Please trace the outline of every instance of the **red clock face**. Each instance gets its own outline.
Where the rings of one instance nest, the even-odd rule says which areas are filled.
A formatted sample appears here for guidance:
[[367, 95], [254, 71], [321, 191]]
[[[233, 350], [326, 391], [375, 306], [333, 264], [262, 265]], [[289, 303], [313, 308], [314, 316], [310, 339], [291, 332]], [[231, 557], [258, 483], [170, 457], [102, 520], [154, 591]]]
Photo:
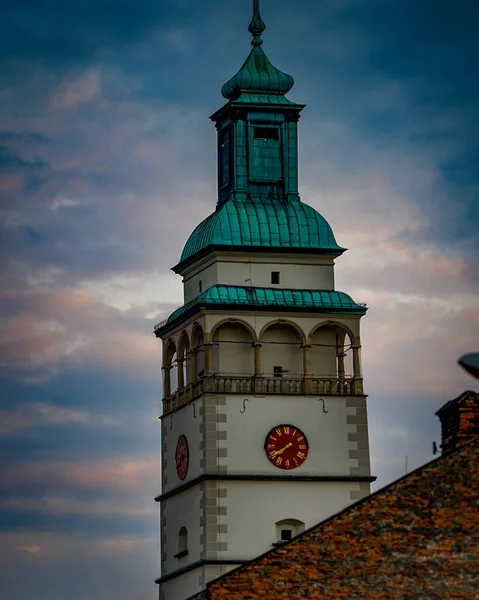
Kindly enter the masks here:
[[185, 435], [181, 435], [178, 440], [175, 455], [176, 469], [178, 477], [182, 482], [186, 478], [188, 470], [189, 460], [189, 450], [188, 443], [187, 439]]
[[265, 442], [265, 451], [268, 458], [272, 464], [279, 468], [287, 470], [291, 470], [296, 468], [303, 464], [308, 455], [309, 445], [305, 435], [301, 430], [291, 425], [279, 425], [270, 431]]

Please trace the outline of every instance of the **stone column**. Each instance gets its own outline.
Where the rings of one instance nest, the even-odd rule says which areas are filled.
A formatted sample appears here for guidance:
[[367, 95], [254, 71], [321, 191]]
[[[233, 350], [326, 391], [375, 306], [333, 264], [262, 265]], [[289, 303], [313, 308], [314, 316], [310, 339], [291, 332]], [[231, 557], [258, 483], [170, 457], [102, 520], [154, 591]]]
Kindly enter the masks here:
[[361, 370], [360, 359], [360, 345], [352, 345], [353, 355], [353, 393], [359, 395], [363, 394], [363, 390]]
[[178, 373], [178, 389], [181, 390], [185, 387], [184, 368], [184, 364], [185, 360], [184, 357], [182, 357], [177, 359]]
[[186, 358], [187, 358], [186, 362], [187, 366], [186, 370], [187, 372], [187, 384], [192, 384], [196, 382], [197, 378], [197, 371], [196, 354], [196, 350], [192, 350], [187, 353]]
[[255, 393], [263, 393], [263, 385], [264, 387], [262, 369], [261, 352], [262, 344], [258, 343], [253, 344], [254, 350], [254, 370], [255, 368], [254, 377], [254, 387]]
[[352, 346], [353, 354], [353, 374], [354, 378], [360, 378], [361, 376], [360, 357], [359, 353], [360, 349], [360, 346]]
[[303, 355], [303, 367], [304, 389], [304, 393], [309, 395], [313, 393], [313, 386], [311, 368], [311, 345], [302, 345]]
[[205, 350], [205, 387], [203, 391], [211, 393], [215, 391], [215, 386], [213, 376], [213, 343], [205, 342], [204, 346]]
[[205, 375], [207, 376], [211, 376], [213, 372], [213, 344], [211, 343], [206, 343], [204, 344], [205, 352]]
[[257, 377], [262, 375], [261, 351], [262, 345], [263, 344], [257, 343], [255, 344], [254, 345], [254, 352], [255, 376]]
[[163, 383], [164, 387], [163, 396], [166, 397], [170, 395], [171, 393], [171, 378], [170, 376], [171, 366], [167, 366], [169, 367], [163, 367]]

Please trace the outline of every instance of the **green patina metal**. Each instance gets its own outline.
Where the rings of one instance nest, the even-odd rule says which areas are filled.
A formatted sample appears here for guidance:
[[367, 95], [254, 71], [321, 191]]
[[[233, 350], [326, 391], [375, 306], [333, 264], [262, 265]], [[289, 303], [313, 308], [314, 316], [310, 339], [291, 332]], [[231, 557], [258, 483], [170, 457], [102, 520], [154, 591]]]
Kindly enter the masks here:
[[283, 249], [313, 251], [336, 255], [342, 254], [345, 250], [337, 244], [330, 226], [321, 214], [306, 204], [298, 201], [292, 202], [265, 197], [245, 200], [231, 200], [220, 207], [197, 227], [188, 240], [181, 256], [180, 263], [175, 269], [181, 268], [191, 259], [207, 248], [222, 248], [270, 250]]
[[241, 94], [253, 93], [254, 94], [265, 94], [269, 96], [271, 102], [279, 101], [276, 96], [283, 96], [292, 89], [294, 85], [294, 81], [293, 77], [279, 70], [273, 66], [260, 46], [254, 46], [250, 54], [241, 68], [236, 75], [225, 84], [222, 89], [222, 95], [229, 100], [246, 102], [249, 100]]
[[339, 255], [346, 250], [337, 244], [330, 226], [318, 212], [300, 201], [298, 175], [298, 118], [304, 106], [290, 101], [284, 96], [294, 85], [293, 78], [277, 69], [270, 63], [261, 46], [265, 25], [260, 15], [259, 0], [253, 0], [253, 18], [248, 29], [253, 37], [253, 48], [242, 68], [223, 88], [222, 93], [230, 101], [211, 117], [218, 130], [218, 198], [217, 209], [195, 229], [185, 245], [179, 264], [173, 269], [177, 272], [200, 256], [216, 248], [232, 248], [236, 251], [269, 250], [301, 250]]
[[223, 86], [222, 95], [227, 99], [245, 102], [249, 101], [247, 94], [259, 95], [266, 94], [271, 102], [275, 102], [276, 96], [283, 96], [293, 88], [294, 82], [293, 77], [279, 70], [271, 64], [261, 47], [263, 43], [261, 36], [266, 28], [260, 14], [259, 0], [253, 0], [253, 18], [248, 29], [253, 37], [252, 43], [253, 49], [238, 73]]
[[367, 310], [366, 306], [355, 303], [351, 297], [345, 293], [331, 290], [304, 290], [246, 287], [223, 285], [215, 285], [204, 292], [193, 300], [172, 313], [166, 322], [157, 327], [156, 333], [159, 335], [171, 329], [186, 317], [204, 309], [245, 310], [251, 309], [258, 310], [285, 310], [305, 312], [311, 310], [334, 314], [365, 314]]

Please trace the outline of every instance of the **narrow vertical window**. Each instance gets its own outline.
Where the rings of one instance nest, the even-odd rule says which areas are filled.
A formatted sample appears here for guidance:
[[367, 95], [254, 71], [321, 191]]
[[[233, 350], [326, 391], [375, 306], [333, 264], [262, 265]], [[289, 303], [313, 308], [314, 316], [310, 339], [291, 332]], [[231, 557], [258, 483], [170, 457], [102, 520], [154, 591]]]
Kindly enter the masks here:
[[230, 155], [231, 151], [230, 144], [230, 127], [228, 126], [220, 130], [219, 139], [219, 172], [220, 188], [223, 188], [229, 185], [230, 181], [230, 174], [231, 166]]
[[280, 272], [271, 272], [271, 284], [277, 285], [280, 284]]
[[202, 280], [199, 280], [199, 293], [201, 294], [203, 290], [203, 287]]
[[188, 535], [186, 527], [182, 527], [179, 532], [178, 537], [178, 552], [173, 556], [176, 558], [182, 558], [188, 554]]

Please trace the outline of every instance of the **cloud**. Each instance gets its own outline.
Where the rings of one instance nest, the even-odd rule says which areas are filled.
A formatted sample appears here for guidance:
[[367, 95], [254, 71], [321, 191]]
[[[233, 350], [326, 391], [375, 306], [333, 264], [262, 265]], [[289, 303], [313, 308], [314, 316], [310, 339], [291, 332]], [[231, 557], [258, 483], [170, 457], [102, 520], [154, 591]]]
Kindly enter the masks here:
[[0, 346], [0, 366], [6, 372], [29, 378], [52, 377], [66, 360], [80, 364], [103, 364], [118, 370], [128, 369], [132, 374], [136, 371], [138, 375], [148, 369], [155, 370], [161, 355], [161, 349], [152, 332], [157, 313], [152, 304], [135, 305], [128, 313], [129, 306], [126, 298], [121, 302], [121, 296], [115, 301], [127, 309], [123, 312], [107, 304], [90, 292], [72, 289], [7, 292], [0, 294], [0, 304], [3, 308], [4, 319], [0, 323], [2, 342]]
[[30, 555], [39, 555], [41, 552], [41, 547], [35, 544], [31, 544], [33, 545], [24, 546], [20, 546], [16, 549], [21, 552], [25, 552]]
[[119, 419], [111, 416], [93, 414], [84, 410], [76, 410], [72, 408], [63, 407], [44, 402], [31, 402], [15, 407], [12, 411], [0, 410], [0, 436], [17, 435], [25, 431], [45, 426], [49, 426], [64, 427], [68, 425], [73, 425], [101, 427], [111, 427], [119, 425]]
[[66, 515], [119, 515], [132, 518], [150, 516], [154, 518], [158, 516], [158, 510], [153, 501], [146, 505], [140, 505], [137, 500], [122, 498], [118, 502], [118, 498], [107, 500], [96, 499], [88, 500], [81, 500], [71, 495], [57, 495], [47, 491], [42, 498], [38, 498], [12, 497], [0, 501], [0, 507], [4, 510], [27, 511], [34, 511], [38, 513], [46, 513], [53, 516]]
[[51, 105], [53, 110], [73, 110], [78, 109], [80, 105], [97, 98], [101, 95], [101, 81], [98, 75], [93, 72], [89, 72], [63, 82], [60, 86], [52, 95]]
[[149, 488], [149, 483], [153, 474], [159, 472], [159, 464], [157, 459], [116, 458], [85, 462], [32, 462], [25, 462], [5, 467], [0, 485], [0, 490], [11, 490], [20, 489], [27, 484], [30, 488], [33, 484], [55, 488], [63, 486], [69, 486], [87, 489], [130, 492]]

